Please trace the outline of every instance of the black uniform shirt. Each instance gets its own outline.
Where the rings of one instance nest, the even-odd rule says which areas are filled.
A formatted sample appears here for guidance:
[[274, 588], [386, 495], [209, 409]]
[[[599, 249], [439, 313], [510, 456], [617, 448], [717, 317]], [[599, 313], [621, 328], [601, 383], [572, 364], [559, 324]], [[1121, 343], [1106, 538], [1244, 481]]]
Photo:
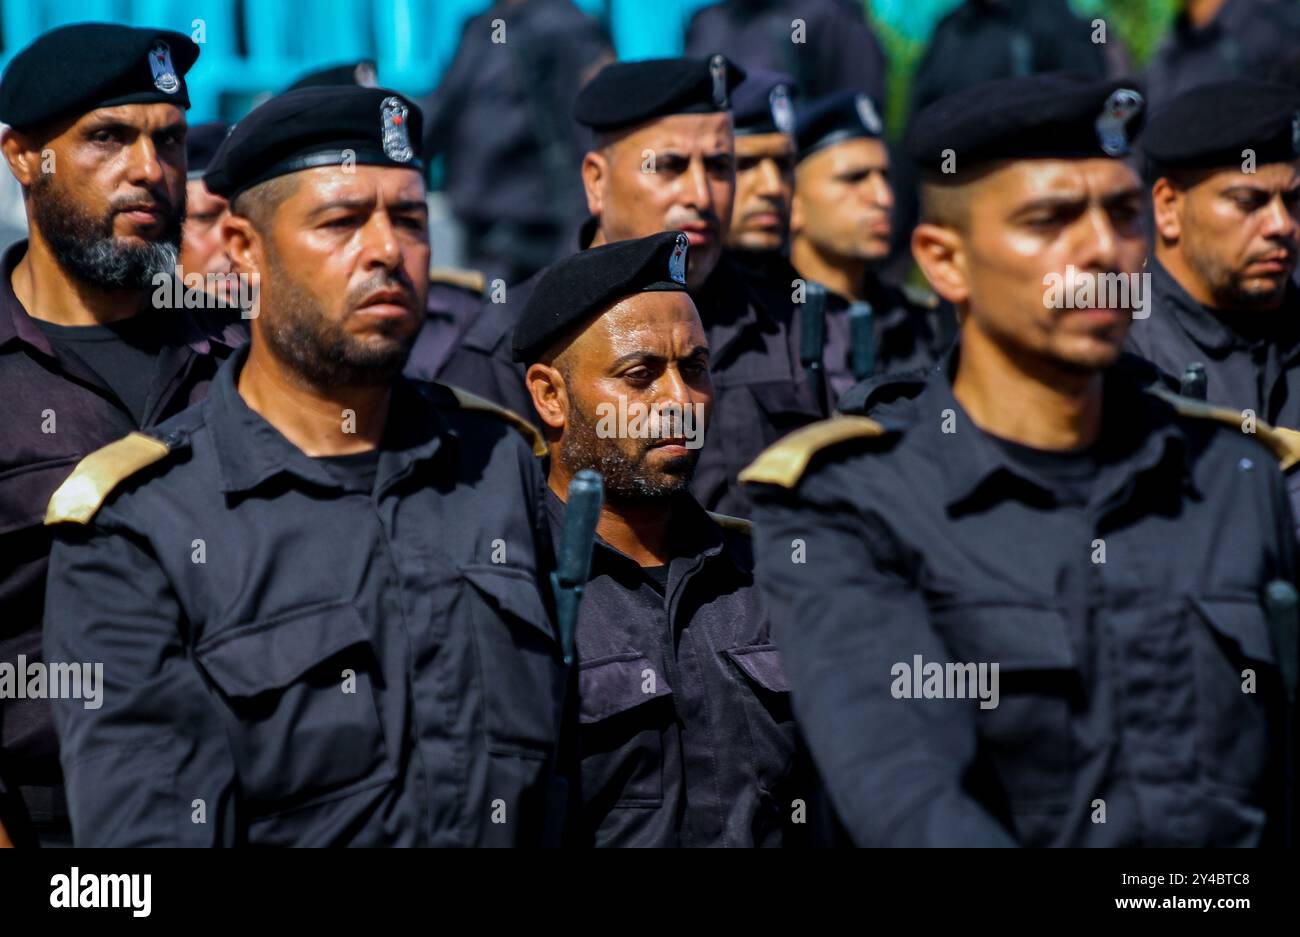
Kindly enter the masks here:
[[[20, 655], [33, 663], [42, 657], [41, 626], [51, 532], [43, 524], [48, 499], [82, 457], [120, 437], [171, 416], [204, 397], [219, 364], [247, 339], [247, 323], [226, 310], [172, 309], [145, 312], [118, 325], [130, 331], [138, 327], [157, 328], [156, 337], [136, 336], [157, 350], [151, 362], [132, 351], [119, 350], [139, 367], [140, 382], [107, 379], [79, 355], [69, 354], [67, 344], [55, 342], [19, 302], [12, 289], [12, 272], [27, 250], [26, 240], [11, 245], [0, 264], [0, 396], [7, 414], [0, 449], [0, 609], [0, 660], [15, 666]], [[66, 837], [67, 817], [62, 802], [56, 737], [49, 705], [45, 699], [0, 700], [0, 818], [17, 842]], [[147, 400], [139, 407], [139, 390], [148, 375]], [[124, 394], [136, 405], [127, 405], [118, 389], [128, 383], [133, 387]], [[20, 793], [26, 807], [12, 799]]]
[[[789, 677], [796, 714], [835, 807], [856, 843], [872, 845], [1246, 846], [1280, 841], [1284, 723], [1279, 662], [1285, 645], [1268, 623], [1261, 601], [1267, 582], [1295, 579], [1294, 536], [1277, 458], [1255, 439], [1210, 420], [1184, 418], [1117, 367], [1107, 373], [1102, 436], [1093, 451], [1098, 464], [1087, 505], [1073, 510], [977, 429], [951, 392], [954, 358], [931, 378], [906, 411], [896, 405], [884, 435], [849, 437], [816, 453], [793, 487], [755, 482], [757, 574]], [[981, 706], [975, 672], [948, 670], [940, 699], [920, 681], [927, 665], [999, 665], [997, 705]], [[1245, 670], [1256, 675], [1255, 693], [1242, 692]]]
[[1149, 316], [1134, 321], [1127, 338], [1127, 349], [1148, 359], [1163, 373], [1165, 382], [1175, 388], [1188, 364], [1196, 362], [1204, 363], [1207, 377], [1207, 401], [1238, 410], [1251, 409], [1259, 420], [1300, 430], [1300, 292], [1290, 283], [1281, 309], [1265, 312], [1225, 313], [1209, 309], [1194, 300], [1158, 261], [1152, 259]]
[[[219, 373], [209, 399], [155, 429], [172, 452], [121, 483], [88, 525], [62, 524], [52, 556], [46, 619], [47, 659], [103, 662], [103, 706], [86, 710], [79, 699], [54, 702], [74, 837], [77, 844], [302, 845], [518, 845], [541, 840], [558, 719], [561, 664], [550, 613], [539, 587], [550, 561], [537, 461], [517, 431], [499, 417], [461, 408], [445, 387], [396, 381], [372, 491], [340, 484], [328, 467], [306, 456], [242, 401], [235, 384], [246, 355], [241, 349]], [[192, 823], [196, 801], [203, 801], [206, 823]]]
[[[777, 846], [786, 841], [797, 800], [808, 797], [795, 749], [795, 734], [785, 679], [754, 584], [748, 534], [718, 526], [689, 495], [674, 502], [674, 559], [666, 566], [645, 568], [598, 538], [576, 630], [579, 670], [580, 842], [600, 846]], [[564, 504], [548, 490], [547, 504], [554, 536], [563, 528]]]

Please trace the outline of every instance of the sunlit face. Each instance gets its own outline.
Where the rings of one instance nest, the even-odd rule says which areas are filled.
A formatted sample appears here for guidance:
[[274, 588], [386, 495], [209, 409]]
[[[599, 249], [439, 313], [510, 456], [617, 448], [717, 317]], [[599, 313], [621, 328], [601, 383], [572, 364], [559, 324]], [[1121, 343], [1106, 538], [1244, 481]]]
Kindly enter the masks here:
[[728, 233], [735, 192], [735, 154], [730, 112], [673, 115], [653, 120], [624, 134], [598, 152], [588, 153], [582, 170], [590, 213], [600, 218], [600, 226], [607, 242], [645, 237], [668, 229], [686, 232], [691, 246], [688, 286], [694, 290], [701, 286], [715, 267]]
[[554, 421], [563, 429], [558, 457], [569, 474], [590, 467], [603, 474], [608, 499], [636, 500], [665, 496], [687, 488], [700, 453], [698, 438], [693, 442], [683, 432], [639, 438], [601, 432], [601, 414], [640, 409], [648, 413], [685, 413], [688, 408], [701, 415], [697, 430], [702, 434], [710, 413], [713, 399], [707, 341], [695, 304], [685, 292], [638, 293], [619, 302], [591, 323], [556, 360], [564, 382], [567, 405]]
[[277, 207], [268, 230], [239, 235], [248, 239], [246, 250], [235, 235], [250, 228], [249, 220], [232, 214], [225, 223], [226, 246], [240, 271], [260, 277], [260, 315], [253, 320], [255, 335], [265, 341], [281, 359], [318, 384], [362, 385], [386, 383], [400, 371], [424, 317], [430, 251], [424, 181], [416, 170], [359, 164], [348, 171], [331, 165], [295, 173], [296, 190]]
[[888, 151], [882, 140], [855, 138], [829, 146], [808, 156], [797, 166], [793, 210], [793, 229], [797, 237], [805, 240], [822, 256], [861, 261], [877, 261], [889, 256], [894, 192], [890, 184]]
[[100, 289], [148, 288], [158, 273], [171, 272], [175, 267], [186, 206], [186, 121], [184, 111], [171, 104], [131, 104], [97, 109], [49, 129], [40, 137], [14, 133], [15, 146], [6, 143], [6, 150], [28, 149], [30, 208], [33, 231], [47, 242], [62, 268], [72, 276]]
[[1286, 286], [1295, 269], [1300, 238], [1300, 162], [1261, 165], [1255, 173], [1242, 173], [1236, 168], [1210, 173], [1185, 190], [1174, 187], [1166, 201], [1156, 196], [1156, 231], [1182, 260], [1181, 268], [1196, 281], [1192, 291], [1217, 308], [1239, 310], [1279, 308], [1284, 298]]
[[954, 234], [956, 246], [951, 280], [938, 279], [946, 299], [968, 307], [963, 327], [979, 329], [1005, 349], [1048, 361], [1057, 368], [1086, 372], [1104, 368], [1117, 359], [1133, 314], [1130, 307], [1061, 308], [1048, 302], [1049, 274], [1068, 279], [1069, 268], [1086, 275], [1140, 272], [1146, 250], [1141, 227], [1142, 195], [1136, 173], [1125, 163], [1111, 158], [1062, 160], [1024, 160], [1007, 163], [970, 186], [968, 225]]
[[735, 142], [736, 162], [736, 191], [728, 244], [739, 250], [762, 252], [784, 248], [789, 231], [791, 204], [794, 188], [795, 145], [791, 137], [782, 133], [737, 135]]

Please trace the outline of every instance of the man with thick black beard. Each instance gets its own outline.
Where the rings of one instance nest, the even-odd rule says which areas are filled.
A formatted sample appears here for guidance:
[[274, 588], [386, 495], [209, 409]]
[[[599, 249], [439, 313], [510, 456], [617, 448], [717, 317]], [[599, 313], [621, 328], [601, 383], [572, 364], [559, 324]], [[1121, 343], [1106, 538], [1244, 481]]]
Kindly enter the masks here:
[[[218, 365], [246, 336], [238, 317], [207, 310], [152, 309], [156, 277], [174, 275], [185, 208], [187, 72], [199, 53], [196, 44], [176, 32], [81, 23], [46, 33], [14, 58], [0, 83], [0, 120], [9, 125], [0, 140], [5, 162], [22, 186], [30, 236], [9, 248], [0, 271], [0, 394], [8, 413], [0, 443], [0, 554], [6, 558], [0, 581], [0, 662], [21, 671], [42, 661], [41, 626], [50, 538], [42, 523], [46, 501], [81, 458], [118, 437], [166, 418], [203, 397]], [[0, 844], [7, 836], [17, 844], [67, 844], [69, 833], [55, 734], [46, 698], [14, 698], [0, 691]]]
[[801, 776], [788, 690], [753, 578], [749, 522], [707, 513], [689, 490], [714, 397], [706, 332], [687, 288], [688, 236], [672, 231], [588, 249], [547, 268], [525, 306], [512, 338], [515, 359], [527, 365], [527, 387], [547, 435], [551, 458], [547, 504], [553, 534], [562, 529], [568, 483], [582, 469], [595, 469], [604, 476], [605, 493], [591, 573], [577, 623], [579, 806], [572, 829], [579, 844], [601, 846], [772, 846], [786, 844], [805, 819], [807, 791]]

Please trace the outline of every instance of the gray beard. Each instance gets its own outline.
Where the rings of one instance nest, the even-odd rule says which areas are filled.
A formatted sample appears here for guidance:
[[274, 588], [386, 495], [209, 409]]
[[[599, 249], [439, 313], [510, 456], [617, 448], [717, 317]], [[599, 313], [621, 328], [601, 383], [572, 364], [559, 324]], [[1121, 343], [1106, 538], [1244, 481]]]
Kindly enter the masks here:
[[124, 243], [112, 235], [113, 216], [111, 212], [103, 218], [93, 218], [54, 189], [50, 178], [43, 175], [33, 187], [31, 202], [34, 220], [62, 270], [71, 277], [91, 286], [105, 290], [148, 289], [159, 274], [173, 275], [179, 261], [181, 232], [185, 211], [183, 197], [178, 211], [173, 212], [158, 240], [139, 244]]

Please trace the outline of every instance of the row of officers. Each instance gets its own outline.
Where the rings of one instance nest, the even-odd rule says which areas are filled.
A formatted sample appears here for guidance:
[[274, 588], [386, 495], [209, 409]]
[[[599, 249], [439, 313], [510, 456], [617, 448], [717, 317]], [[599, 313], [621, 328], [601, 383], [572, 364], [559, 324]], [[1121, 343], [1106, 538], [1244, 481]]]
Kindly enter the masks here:
[[[872, 272], [890, 242], [891, 193], [880, 117], [869, 97], [841, 94], [794, 110], [789, 82], [714, 57], [609, 64], [579, 93], [574, 117], [596, 135], [579, 171], [591, 215], [576, 252], [482, 303], [447, 348], [430, 339], [429, 247], [419, 108], [395, 92], [355, 84], [294, 89], [259, 106], [218, 142], [201, 176], [206, 196], [226, 201], [219, 241], [235, 275], [258, 282], [257, 303], [171, 303], [186, 203], [185, 76], [199, 49], [177, 33], [84, 23], [48, 33], [15, 58], [0, 84], [1, 149], [24, 190], [30, 236], [7, 253], [0, 285], [0, 389], [12, 412], [0, 452], [0, 819], [7, 842], [54, 845], [1262, 845], [1291, 843], [1295, 796], [1296, 536], [1285, 471], [1298, 461], [1294, 284], [1300, 191], [1300, 95], [1284, 86], [1236, 81], [1198, 88], [1147, 120], [1140, 88], [1056, 73], [987, 83], [939, 99], [912, 123], [907, 150], [924, 172], [913, 254], [935, 295], [894, 288]], [[605, 489], [570, 664], [553, 584], [569, 491], [592, 469]], [[1064, 272], [1134, 284], [1122, 300], [1050, 302], [1045, 284]], [[1199, 401], [1173, 393], [1193, 362]]]

